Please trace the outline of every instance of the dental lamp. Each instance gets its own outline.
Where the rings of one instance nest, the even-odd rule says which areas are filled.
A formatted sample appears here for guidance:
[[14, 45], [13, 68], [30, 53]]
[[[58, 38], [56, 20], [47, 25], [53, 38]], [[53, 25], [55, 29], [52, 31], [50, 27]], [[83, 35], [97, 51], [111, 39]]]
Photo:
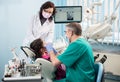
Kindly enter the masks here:
[[104, 0], [100, 0], [99, 2], [93, 2], [91, 6], [92, 7], [86, 8], [85, 13], [85, 21], [87, 19], [88, 20], [92, 19], [93, 14], [100, 14], [98, 12], [94, 10], [94, 7], [97, 6], [101, 6]]
[[[88, 39], [94, 39], [95, 40], [100, 39], [104, 39], [105, 36], [107, 36], [111, 35], [111, 29], [112, 25], [115, 21], [117, 16], [116, 14], [118, 7], [119, 9], [120, 1], [120, 0], [119, 1], [119, 2], [118, 2], [114, 11], [111, 15], [112, 16], [107, 17], [109, 18], [104, 18], [106, 19], [102, 22], [95, 24], [92, 25], [87, 28], [85, 32], [87, 34], [83, 35]], [[94, 3], [97, 4], [98, 4], [98, 3]], [[99, 4], [100, 4], [101, 3], [99, 3]]]

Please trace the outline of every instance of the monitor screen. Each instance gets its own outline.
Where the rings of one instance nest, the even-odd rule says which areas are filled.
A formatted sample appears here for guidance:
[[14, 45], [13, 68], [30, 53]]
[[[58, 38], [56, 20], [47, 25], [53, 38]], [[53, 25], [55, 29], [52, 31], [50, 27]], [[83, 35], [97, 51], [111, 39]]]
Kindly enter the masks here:
[[81, 22], [82, 20], [82, 6], [56, 6], [56, 12], [54, 18], [55, 23], [64, 23], [77, 22]]

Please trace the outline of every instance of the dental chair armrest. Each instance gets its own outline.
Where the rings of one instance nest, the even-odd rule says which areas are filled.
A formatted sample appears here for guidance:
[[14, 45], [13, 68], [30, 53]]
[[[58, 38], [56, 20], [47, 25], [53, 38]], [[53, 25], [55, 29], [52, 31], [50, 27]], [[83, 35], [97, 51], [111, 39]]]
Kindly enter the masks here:
[[41, 58], [37, 58], [35, 62], [36, 63], [40, 63], [41, 65], [41, 73], [43, 78], [47, 78], [52, 80], [53, 79], [55, 78], [55, 74], [56, 68], [57, 67], [53, 66], [51, 62], [45, 59]]

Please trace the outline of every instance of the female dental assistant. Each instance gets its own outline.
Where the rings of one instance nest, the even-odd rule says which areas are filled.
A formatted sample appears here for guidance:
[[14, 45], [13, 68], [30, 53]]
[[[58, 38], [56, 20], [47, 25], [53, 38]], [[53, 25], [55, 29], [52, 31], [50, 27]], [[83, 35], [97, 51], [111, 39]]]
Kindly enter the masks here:
[[42, 5], [38, 14], [34, 16], [32, 21], [31, 26], [28, 31], [27, 33], [27, 37], [25, 39], [23, 43], [23, 45], [28, 45], [34, 40], [40, 38], [45, 42], [43, 43], [52, 43], [54, 36], [54, 29], [55, 23], [54, 25], [53, 17], [55, 13], [55, 8], [54, 3], [53, 3], [49, 1], [46, 2]]

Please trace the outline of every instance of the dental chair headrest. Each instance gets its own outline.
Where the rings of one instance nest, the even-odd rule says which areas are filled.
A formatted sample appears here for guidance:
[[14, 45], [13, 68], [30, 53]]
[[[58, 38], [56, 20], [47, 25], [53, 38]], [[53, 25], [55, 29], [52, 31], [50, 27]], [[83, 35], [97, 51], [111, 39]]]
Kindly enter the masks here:
[[36, 55], [32, 49], [26, 46], [21, 46], [21, 48], [26, 55], [26, 56], [31, 58], [35, 58]]

